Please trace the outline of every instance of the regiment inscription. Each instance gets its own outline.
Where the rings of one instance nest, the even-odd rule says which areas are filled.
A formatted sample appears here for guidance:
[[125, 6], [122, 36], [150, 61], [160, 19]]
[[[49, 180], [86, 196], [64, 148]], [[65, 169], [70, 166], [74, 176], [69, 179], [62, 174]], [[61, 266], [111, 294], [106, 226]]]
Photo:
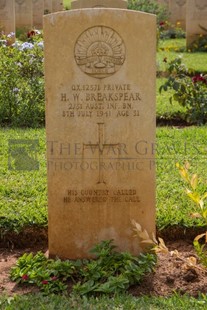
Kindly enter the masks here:
[[136, 117], [140, 116], [140, 106], [142, 102], [142, 96], [140, 91], [138, 87], [130, 84], [82, 84], [73, 84], [68, 92], [60, 94], [60, 102], [63, 108], [62, 113], [62, 117], [67, 118], [71, 118], [75, 117], [82, 118], [91, 118], [95, 116], [99, 118], [105, 117], [107, 118], [130, 117], [128, 116]]

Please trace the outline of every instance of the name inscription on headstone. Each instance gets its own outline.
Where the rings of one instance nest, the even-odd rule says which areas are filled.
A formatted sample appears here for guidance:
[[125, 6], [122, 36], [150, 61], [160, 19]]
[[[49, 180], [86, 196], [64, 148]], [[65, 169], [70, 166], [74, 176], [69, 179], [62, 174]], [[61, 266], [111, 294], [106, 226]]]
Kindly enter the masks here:
[[108, 118], [113, 117], [129, 117], [127, 116], [138, 117], [139, 115], [139, 107], [142, 100], [140, 92], [137, 88], [129, 84], [86, 84], [88, 85], [73, 84], [68, 92], [60, 94], [60, 101], [62, 104], [62, 117], [88, 117], [90, 118], [94, 116], [100, 117], [104, 116]]

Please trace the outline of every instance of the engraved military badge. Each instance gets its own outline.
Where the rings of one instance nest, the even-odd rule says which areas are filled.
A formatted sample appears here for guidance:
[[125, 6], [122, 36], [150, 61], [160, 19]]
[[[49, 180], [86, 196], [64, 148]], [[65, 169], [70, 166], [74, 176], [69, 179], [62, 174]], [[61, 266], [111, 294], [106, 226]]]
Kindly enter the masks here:
[[95, 26], [84, 31], [78, 38], [75, 45], [74, 53], [75, 59], [77, 64], [83, 72], [92, 77], [102, 79], [110, 76], [117, 72], [124, 63], [125, 59], [125, 46], [123, 41], [119, 34], [111, 28], [103, 26]]

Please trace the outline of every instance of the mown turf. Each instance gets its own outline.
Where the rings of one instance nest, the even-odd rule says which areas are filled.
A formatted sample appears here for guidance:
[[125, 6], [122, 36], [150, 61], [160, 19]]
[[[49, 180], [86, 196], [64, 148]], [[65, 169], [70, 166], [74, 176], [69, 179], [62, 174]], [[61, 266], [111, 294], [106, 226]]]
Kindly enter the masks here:
[[129, 295], [120, 295], [113, 297], [105, 297], [81, 298], [77, 296], [67, 297], [63, 295], [63, 296], [50, 295], [46, 297], [40, 294], [30, 295], [9, 297], [4, 296], [0, 297], [0, 309], [5, 310], [23, 310], [27, 309], [34, 310], [66, 310], [70, 309], [79, 310], [135, 310], [156, 310], [160, 309], [167, 310], [189, 310], [194, 309], [198, 310], [202, 309], [203, 310], [207, 309], [207, 299], [205, 295], [201, 296], [197, 299], [185, 295], [183, 296], [175, 295], [169, 298], [153, 297], [149, 297], [145, 296], [137, 298]]
[[186, 51], [186, 39], [170, 39], [166, 40], [160, 40], [159, 42], [157, 54], [157, 70], [160, 71], [165, 71], [166, 69], [167, 63], [178, 57], [182, 57], [183, 61], [188, 68], [191, 68], [198, 72], [200, 72], [207, 73], [207, 53], [203, 52], [197, 52], [193, 53], [188, 51]]
[[[0, 227], [3, 231], [10, 230], [20, 230], [24, 227], [34, 225], [43, 226], [47, 225], [47, 188], [46, 165], [46, 144], [45, 129], [0, 129], [0, 159], [1, 163], [0, 168]], [[207, 131], [205, 126], [199, 127], [174, 128], [166, 127], [157, 128], [157, 140], [156, 147], [149, 142], [144, 146], [147, 150], [146, 156], [150, 157], [156, 148], [156, 167], [157, 173], [156, 177], [157, 193], [157, 225], [159, 229], [172, 225], [178, 225], [190, 227], [203, 224], [199, 219], [192, 219], [190, 216], [194, 207], [184, 193], [184, 185], [175, 166], [176, 162], [183, 164], [186, 161], [190, 161], [192, 173], [198, 172], [203, 180], [203, 184], [206, 184], [207, 177], [206, 152]], [[9, 152], [9, 140], [14, 140], [18, 139], [39, 140], [39, 149], [37, 155], [39, 163], [39, 170], [29, 171], [15, 170], [15, 166], [11, 165], [14, 170], [9, 170], [8, 161], [12, 155]], [[150, 165], [154, 165], [153, 161]]]

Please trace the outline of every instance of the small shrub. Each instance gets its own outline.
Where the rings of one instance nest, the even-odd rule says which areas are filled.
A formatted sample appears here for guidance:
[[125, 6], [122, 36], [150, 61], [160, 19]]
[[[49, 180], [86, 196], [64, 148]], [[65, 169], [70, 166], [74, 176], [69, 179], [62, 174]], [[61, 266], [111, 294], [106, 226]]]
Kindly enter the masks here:
[[128, 3], [128, 9], [130, 9], [144, 12], [154, 14], [157, 16], [157, 46], [162, 32], [165, 27], [166, 23], [165, 21], [166, 21], [169, 15], [167, 7], [165, 5], [158, 3], [156, 2], [158, 1], [148, 0], [129, 0]]
[[174, 39], [185, 38], [185, 32], [181, 27], [180, 22], [177, 22], [177, 24], [175, 26], [171, 24], [168, 22], [161, 22], [159, 26], [160, 26], [160, 39]]
[[200, 24], [200, 27], [206, 34], [200, 34], [196, 40], [189, 46], [189, 51], [192, 52], [205, 52], [207, 51], [207, 30], [204, 26], [203, 28]]
[[186, 121], [190, 123], [199, 125], [203, 124], [207, 122], [207, 76], [203, 76], [202, 74], [196, 74], [193, 69], [188, 69], [182, 62], [181, 57], [178, 57], [169, 63], [167, 69], [169, 73], [169, 76], [167, 80], [160, 88], [160, 94], [163, 90], [166, 91], [171, 90], [175, 93], [170, 97], [170, 103], [172, 103], [172, 99], [178, 102], [181, 106], [186, 107]]
[[[207, 266], [207, 207], [206, 202], [207, 196], [206, 185], [202, 190], [201, 181], [197, 174], [190, 175], [189, 172], [190, 165], [187, 162], [185, 166], [182, 166], [177, 163], [176, 165], [179, 170], [180, 174], [182, 178], [188, 186], [185, 190], [187, 195], [193, 202], [196, 207], [195, 213], [194, 211], [191, 215], [191, 216], [195, 218], [202, 218], [204, 223], [206, 227], [206, 232], [199, 235], [194, 239], [194, 246], [198, 256], [199, 256], [201, 262], [206, 268]], [[199, 241], [204, 239], [204, 243], [202, 245]]]
[[43, 42], [40, 36], [35, 39], [33, 34], [33, 37], [28, 37], [28, 41], [23, 43], [18, 41], [12, 45], [8, 45], [9, 37], [2, 36], [3, 43], [0, 47], [0, 70], [3, 74], [0, 75], [0, 124], [5, 125], [19, 126], [38, 127], [44, 125], [44, 115], [45, 111], [44, 96], [43, 62]]
[[24, 255], [18, 259], [16, 266], [11, 269], [11, 279], [16, 282], [37, 285], [45, 294], [62, 292], [68, 288], [67, 281], [70, 280], [74, 282], [73, 291], [81, 295], [96, 293], [102, 293], [107, 294], [123, 292], [132, 285], [140, 282], [145, 274], [152, 272], [156, 262], [156, 255], [147, 253], [148, 254], [141, 254], [137, 257], [133, 256], [129, 253], [119, 253], [115, 251], [111, 240], [109, 241], [103, 241], [92, 249], [93, 254], [95, 254], [96, 258], [95, 260], [88, 260], [66, 261], [47, 259], [46, 258], [43, 253], [39, 252], [34, 256], [32, 253]]
[[169, 16], [168, 10], [166, 6], [162, 4], [157, 3], [157, 1], [149, 0], [129, 0], [128, 3], [128, 9], [136, 10], [145, 12], [149, 13], [154, 14], [157, 16], [157, 21], [158, 25], [162, 22], [166, 20]]

